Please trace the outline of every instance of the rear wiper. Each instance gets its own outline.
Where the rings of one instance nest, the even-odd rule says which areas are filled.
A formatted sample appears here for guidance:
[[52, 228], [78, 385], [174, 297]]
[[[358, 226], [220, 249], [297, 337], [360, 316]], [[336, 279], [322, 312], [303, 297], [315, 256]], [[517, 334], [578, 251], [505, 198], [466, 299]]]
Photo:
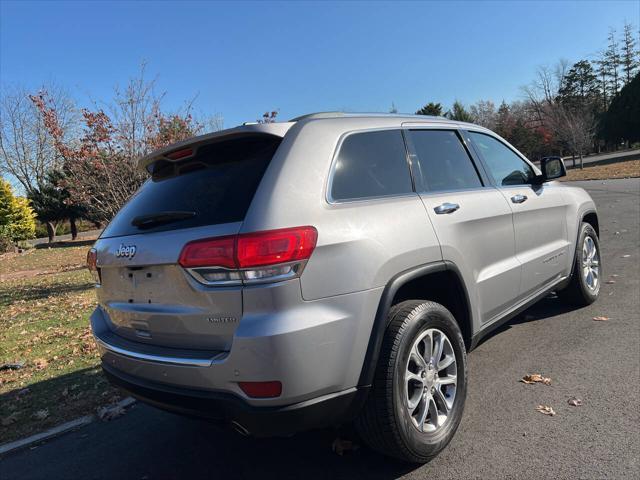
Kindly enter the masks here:
[[186, 219], [196, 216], [196, 212], [190, 211], [166, 211], [150, 214], [137, 216], [132, 219], [131, 224], [132, 225], [142, 229]]

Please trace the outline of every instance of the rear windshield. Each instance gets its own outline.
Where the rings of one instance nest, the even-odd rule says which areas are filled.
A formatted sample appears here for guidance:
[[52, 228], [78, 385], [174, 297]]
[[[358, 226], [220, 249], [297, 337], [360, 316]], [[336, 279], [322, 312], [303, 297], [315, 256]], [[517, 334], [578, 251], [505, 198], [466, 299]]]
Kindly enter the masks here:
[[102, 238], [171, 230], [242, 221], [265, 171], [282, 139], [272, 135], [260, 135], [199, 146], [196, 157], [180, 162], [160, 161], [154, 165], [152, 176], [124, 206], [103, 232]]

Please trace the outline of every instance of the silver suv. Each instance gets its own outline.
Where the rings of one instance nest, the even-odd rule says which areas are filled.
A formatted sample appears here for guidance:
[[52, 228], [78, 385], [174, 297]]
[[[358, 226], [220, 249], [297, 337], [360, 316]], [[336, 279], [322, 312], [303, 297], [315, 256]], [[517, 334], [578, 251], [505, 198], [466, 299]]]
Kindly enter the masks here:
[[598, 297], [602, 269], [598, 238], [598, 219], [593, 200], [582, 189], [551, 181], [566, 174], [561, 158], [543, 158], [540, 170], [514, 148], [486, 128], [436, 117], [327, 113], [307, 115], [285, 123], [247, 125], [198, 137], [155, 152], [139, 160], [151, 177], [112, 220], [88, 255], [88, 263], [96, 279], [99, 304], [90, 319], [107, 377], [139, 399], [166, 410], [228, 422], [241, 432], [256, 435], [285, 435], [312, 428], [353, 423], [365, 442], [382, 453], [411, 462], [426, 462], [447, 445], [461, 421], [467, 386], [467, 354], [484, 335], [552, 291], [578, 305], [591, 303]]

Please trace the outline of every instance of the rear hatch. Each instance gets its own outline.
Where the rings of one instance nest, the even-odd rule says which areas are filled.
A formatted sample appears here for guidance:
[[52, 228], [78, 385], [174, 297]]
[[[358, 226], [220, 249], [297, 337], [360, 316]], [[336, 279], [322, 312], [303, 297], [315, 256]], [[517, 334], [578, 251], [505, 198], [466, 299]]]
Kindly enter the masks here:
[[256, 133], [180, 150], [147, 166], [152, 176], [117, 214], [96, 243], [100, 283], [97, 293], [99, 302], [106, 315], [109, 326], [115, 334], [128, 339], [159, 346], [207, 350], [228, 350], [242, 313], [242, 287], [208, 287], [198, 282], [177, 263], [185, 243], [199, 239], [237, 234], [256, 190], [269, 163], [282, 139], [278, 136]]

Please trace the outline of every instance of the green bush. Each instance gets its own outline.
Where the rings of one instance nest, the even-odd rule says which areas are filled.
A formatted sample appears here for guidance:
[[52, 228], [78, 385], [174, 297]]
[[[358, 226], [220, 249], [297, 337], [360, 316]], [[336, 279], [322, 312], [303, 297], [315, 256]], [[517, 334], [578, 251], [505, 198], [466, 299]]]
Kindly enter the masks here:
[[14, 196], [11, 185], [3, 179], [0, 179], [0, 228], [2, 228], [2, 236], [9, 239], [14, 243], [18, 241], [34, 238], [35, 234], [35, 214], [28, 199]]

